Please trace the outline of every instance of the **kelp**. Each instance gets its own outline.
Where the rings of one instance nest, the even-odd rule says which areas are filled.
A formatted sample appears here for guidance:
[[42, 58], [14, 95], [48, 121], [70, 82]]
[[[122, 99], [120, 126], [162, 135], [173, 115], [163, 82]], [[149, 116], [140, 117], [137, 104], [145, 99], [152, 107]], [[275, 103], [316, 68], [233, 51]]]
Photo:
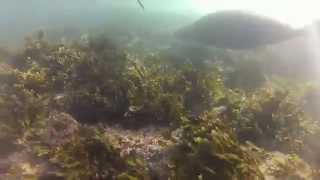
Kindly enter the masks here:
[[[225, 86], [223, 73], [214, 65], [174, 61], [160, 53], [140, 55], [131, 54], [115, 46], [105, 38], [91, 40], [88, 44], [75, 44], [71, 45], [51, 44], [40, 35], [37, 39], [29, 39], [23, 52], [19, 53], [10, 61], [0, 67], [0, 104], [1, 138], [9, 140], [11, 144], [18, 144], [29, 151], [32, 157], [57, 167], [56, 176], [69, 179], [152, 179], [148, 162], [134, 153], [123, 157], [112, 141], [113, 137], [106, 135], [103, 130], [97, 128], [99, 123], [106, 125], [110, 123], [121, 124], [125, 127], [134, 128], [148, 125], [157, 126], [161, 125], [168, 129], [166, 136], [172, 147], [168, 152], [169, 163], [166, 168], [171, 179], [183, 180], [188, 179], [215, 179], [228, 180], [241, 179], [256, 180], [265, 178], [264, 173], [258, 167], [266, 161], [265, 154], [259, 151], [280, 151], [284, 153], [294, 153], [310, 164], [314, 170], [318, 167], [318, 145], [316, 141], [320, 133], [318, 122], [307, 115], [304, 109], [304, 91], [296, 88], [269, 86], [247, 90], [231, 89]], [[294, 168], [281, 168], [282, 177], [292, 177]], [[12, 167], [13, 172], [19, 172], [20, 167]], [[33, 166], [28, 161], [26, 167]], [[176, 131], [178, 135], [173, 136]]]
[[187, 119], [181, 129], [181, 138], [172, 157], [172, 162], [171, 166], [173, 179], [181, 180], [186, 179], [196, 180], [201, 179], [205, 180], [214, 179], [228, 180], [241, 179], [253, 180], [264, 179], [264, 177], [258, 168], [259, 164], [259, 156], [246, 145], [241, 145], [237, 139], [231, 128], [223, 124], [217, 112], [204, 112], [196, 121], [188, 122]]

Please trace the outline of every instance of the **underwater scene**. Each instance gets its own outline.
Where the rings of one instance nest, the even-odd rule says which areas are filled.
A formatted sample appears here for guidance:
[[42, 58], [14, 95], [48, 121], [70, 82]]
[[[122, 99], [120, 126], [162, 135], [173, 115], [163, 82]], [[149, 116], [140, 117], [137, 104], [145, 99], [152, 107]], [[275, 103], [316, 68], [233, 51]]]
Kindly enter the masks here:
[[320, 14], [318, 1], [262, 0], [245, 0], [239, 1], [223, 0], [8, 0], [1, 0], [0, 13], [0, 180], [320, 180]]

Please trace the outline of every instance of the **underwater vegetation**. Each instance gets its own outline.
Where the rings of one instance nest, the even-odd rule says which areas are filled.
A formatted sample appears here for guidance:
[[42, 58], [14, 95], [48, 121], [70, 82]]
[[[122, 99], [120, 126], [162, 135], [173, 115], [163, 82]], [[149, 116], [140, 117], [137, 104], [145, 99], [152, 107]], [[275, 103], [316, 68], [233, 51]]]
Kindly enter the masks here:
[[[267, 64], [276, 61], [269, 53], [257, 49], [295, 36], [299, 33], [285, 25], [269, 19], [242, 12], [229, 11], [208, 15], [176, 33], [176, 37], [190, 43], [180, 44], [167, 32], [156, 34], [141, 32], [138, 38], [128, 24], [112, 29], [101, 36], [84, 36], [78, 41], [66, 42], [55, 42], [48, 40], [44, 31], [39, 31], [36, 36], [26, 38], [23, 49], [14, 53], [0, 48], [0, 179], [29, 180], [219, 180], [320, 180], [320, 126], [318, 118], [319, 90], [318, 84], [289, 79], [290, 73], [281, 71], [286, 64]], [[174, 42], [169, 48], [161, 47], [169, 41]], [[136, 0], [141, 9], [145, 8], [142, 1]], [[275, 74], [271, 65], [278, 66]], [[116, 43], [107, 37], [114, 36]], [[193, 41], [201, 45], [192, 46]]]
[[[188, 180], [209, 180], [213, 179], [228, 180], [297, 180], [318, 179], [320, 163], [319, 156], [320, 149], [317, 140], [320, 136], [319, 121], [304, 109], [306, 105], [313, 105], [309, 98], [316, 95], [317, 87], [301, 83], [299, 87], [272, 83], [265, 83], [265, 79], [250, 62], [240, 61], [235, 64], [241, 68], [228, 74], [226, 64], [199, 62], [177, 59], [162, 52], [155, 52], [144, 54], [133, 54], [118, 47], [106, 38], [93, 38], [86, 44], [75, 42], [68, 45], [49, 43], [40, 32], [36, 38], [27, 39], [24, 50], [13, 54], [3, 60], [0, 65], [0, 141], [6, 148], [1, 148], [0, 167], [1, 178], [10, 179], [122, 180], [151, 180], [155, 179]], [[239, 87], [237, 78], [248, 70], [256, 78], [253, 84], [240, 83], [243, 87]], [[152, 126], [147, 136], [133, 133]], [[222, 54], [216, 58], [228, 58]], [[161, 131], [156, 128], [161, 127]]]

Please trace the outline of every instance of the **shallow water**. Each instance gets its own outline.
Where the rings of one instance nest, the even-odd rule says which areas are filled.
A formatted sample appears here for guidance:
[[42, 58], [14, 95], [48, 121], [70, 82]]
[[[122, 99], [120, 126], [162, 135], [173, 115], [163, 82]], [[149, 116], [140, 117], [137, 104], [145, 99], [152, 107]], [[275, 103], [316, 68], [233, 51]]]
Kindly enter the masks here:
[[264, 178], [272, 180], [292, 180], [298, 178], [305, 180], [317, 180], [320, 174], [319, 145], [320, 128], [318, 107], [320, 103], [319, 24], [307, 25], [316, 18], [309, 4], [305, 4], [306, 12], [297, 11], [300, 3], [273, 0], [259, 2], [248, 0], [237, 2], [229, 0], [221, 1], [195, 0], [139, 0], [112, 0], [1, 0], [0, 9], [0, 141], [6, 144], [6, 148], [0, 148], [0, 178], [18, 179], [47, 177], [92, 180], [132, 179], [143, 180], [166, 180], [170, 178], [178, 180], [259, 180]]

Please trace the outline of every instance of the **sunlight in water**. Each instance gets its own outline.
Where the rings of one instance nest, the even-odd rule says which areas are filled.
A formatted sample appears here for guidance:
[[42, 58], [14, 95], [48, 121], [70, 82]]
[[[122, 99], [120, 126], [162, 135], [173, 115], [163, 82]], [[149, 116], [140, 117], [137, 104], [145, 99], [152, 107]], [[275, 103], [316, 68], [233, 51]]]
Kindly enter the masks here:
[[319, 61], [320, 57], [320, 37], [318, 31], [317, 25], [313, 25], [307, 30], [308, 32], [308, 45], [310, 49], [309, 53], [310, 52], [311, 53], [310, 55], [313, 61], [314, 65], [314, 70], [318, 73], [316, 74], [320, 74], [320, 65]]
[[198, 1], [193, 1], [193, 7], [197, 10], [195, 11], [199, 11], [201, 13], [208, 13], [213, 10], [215, 6], [215, 2], [214, 1], [206, 0], [196, 0]]

